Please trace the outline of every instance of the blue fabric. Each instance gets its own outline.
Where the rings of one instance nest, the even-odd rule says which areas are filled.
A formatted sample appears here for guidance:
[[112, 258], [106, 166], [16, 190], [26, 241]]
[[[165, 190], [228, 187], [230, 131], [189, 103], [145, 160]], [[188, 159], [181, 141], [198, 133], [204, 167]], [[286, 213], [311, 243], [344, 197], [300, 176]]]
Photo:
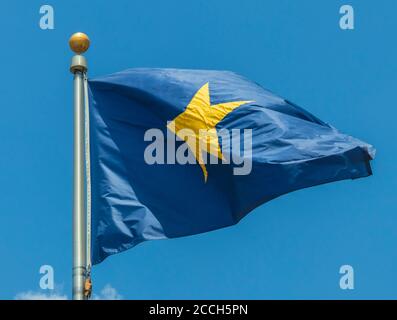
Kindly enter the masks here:
[[[338, 180], [359, 178], [371, 175], [370, 161], [374, 156], [374, 149], [369, 145], [342, 133], [296, 105], [264, 89], [260, 86], [232, 72], [164, 69], [132, 69], [89, 81], [91, 152], [92, 206], [92, 259], [94, 264], [99, 263], [108, 256], [128, 249], [145, 240], [172, 238], [200, 233], [236, 224], [243, 217], [257, 206], [281, 195], [295, 190]], [[233, 175], [233, 164], [206, 164], [209, 180], [204, 183], [202, 170], [198, 164], [183, 165], [177, 164], [148, 165], [144, 159], [144, 151], [151, 142], [144, 141], [144, 133], [151, 128], [158, 128], [167, 134], [167, 123], [183, 112], [197, 91], [209, 81], [211, 105], [228, 101], [246, 100], [253, 101], [232, 111], [217, 125], [217, 129], [252, 128], [252, 172], [248, 175]]]

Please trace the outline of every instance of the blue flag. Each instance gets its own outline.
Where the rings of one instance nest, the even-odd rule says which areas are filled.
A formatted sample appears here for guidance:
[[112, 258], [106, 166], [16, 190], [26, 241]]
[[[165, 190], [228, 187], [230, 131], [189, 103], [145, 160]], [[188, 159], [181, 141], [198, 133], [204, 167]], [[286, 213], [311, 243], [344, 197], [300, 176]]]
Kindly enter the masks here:
[[333, 181], [371, 176], [370, 160], [374, 158], [374, 149], [370, 145], [338, 131], [298, 106], [266, 90], [257, 84], [231, 72], [165, 69], [132, 69], [89, 81], [92, 200], [92, 260], [95, 265], [108, 256], [128, 249], [145, 240], [172, 238], [205, 232], [235, 224], [257, 206], [288, 192]]

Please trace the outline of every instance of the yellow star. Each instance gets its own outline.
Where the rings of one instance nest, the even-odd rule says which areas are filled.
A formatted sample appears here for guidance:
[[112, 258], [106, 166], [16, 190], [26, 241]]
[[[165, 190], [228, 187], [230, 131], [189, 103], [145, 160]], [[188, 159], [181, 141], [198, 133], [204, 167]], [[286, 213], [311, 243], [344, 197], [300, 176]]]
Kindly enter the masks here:
[[173, 120], [167, 126], [173, 133], [186, 142], [203, 171], [205, 182], [207, 181], [208, 175], [203, 156], [203, 151], [222, 159], [222, 154], [216, 129], [216, 125], [232, 111], [242, 105], [253, 101], [240, 101], [226, 102], [214, 105], [210, 105], [209, 83], [206, 83], [198, 90], [186, 108], [184, 112], [180, 114]]

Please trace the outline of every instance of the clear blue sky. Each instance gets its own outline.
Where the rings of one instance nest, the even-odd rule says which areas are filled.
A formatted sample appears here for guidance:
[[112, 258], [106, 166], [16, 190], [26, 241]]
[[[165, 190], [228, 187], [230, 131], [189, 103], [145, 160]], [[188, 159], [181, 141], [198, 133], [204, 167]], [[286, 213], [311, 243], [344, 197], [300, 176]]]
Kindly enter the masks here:
[[[92, 45], [87, 55], [90, 76], [98, 76], [133, 67], [162, 67], [234, 70], [300, 105], [344, 132], [374, 145], [377, 150], [372, 177], [353, 181], [344, 181], [298, 191], [276, 199], [255, 210], [236, 226], [205, 234], [179, 239], [147, 242], [119, 255], [112, 256], [92, 270], [95, 290], [109, 284], [128, 299], [175, 298], [339, 298], [397, 298], [397, 210], [396, 119], [397, 47], [395, 38], [397, 2], [393, 0], [369, 1], [266, 0], [162, 1], [25, 1], [19, 0], [3, 2], [0, 26], [2, 45], [0, 56], [2, 62], [0, 135], [1, 141], [0, 174], [0, 253], [0, 298], [11, 299], [18, 293], [31, 290], [39, 291], [39, 266], [50, 263], [55, 269], [55, 280], [70, 297], [71, 274], [72, 150], [72, 76], [68, 71], [71, 55], [67, 42], [73, 32], [84, 31], [91, 37]], [[342, 31], [339, 27], [339, 9], [342, 4], [353, 4], [355, 11], [355, 31]], [[39, 7], [49, 3], [55, 8], [55, 30], [42, 31], [39, 27]], [[343, 292], [339, 287], [339, 266], [351, 264], [355, 271], [355, 290]]]

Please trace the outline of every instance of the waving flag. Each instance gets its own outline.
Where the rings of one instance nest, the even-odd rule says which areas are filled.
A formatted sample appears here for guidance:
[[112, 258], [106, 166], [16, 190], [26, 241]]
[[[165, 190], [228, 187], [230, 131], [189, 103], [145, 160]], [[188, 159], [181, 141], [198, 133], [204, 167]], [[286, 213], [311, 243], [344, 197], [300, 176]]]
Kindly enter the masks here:
[[133, 69], [89, 81], [92, 197], [92, 247], [93, 263], [98, 263], [108, 256], [130, 248], [145, 240], [172, 238], [205, 232], [235, 224], [257, 206], [291, 191], [338, 180], [359, 178], [371, 175], [370, 161], [374, 156], [374, 150], [370, 145], [342, 133], [298, 106], [264, 89], [258, 85], [232, 72], [164, 69]]

